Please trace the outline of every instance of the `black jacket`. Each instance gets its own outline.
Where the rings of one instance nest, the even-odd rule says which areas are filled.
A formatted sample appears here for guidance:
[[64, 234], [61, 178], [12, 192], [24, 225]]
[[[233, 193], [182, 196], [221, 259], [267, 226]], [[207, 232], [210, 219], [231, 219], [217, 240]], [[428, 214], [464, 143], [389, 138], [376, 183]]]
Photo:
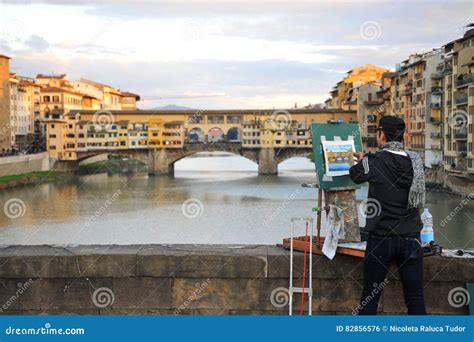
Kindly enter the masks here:
[[366, 228], [369, 233], [385, 236], [386, 235], [410, 235], [419, 233], [423, 226], [420, 216], [419, 210], [412, 208], [408, 209], [408, 197], [409, 191], [413, 178], [413, 169], [411, 161], [409, 157], [383, 150], [376, 153], [367, 153], [362, 160], [350, 168], [350, 175], [353, 181], [358, 184], [365, 182], [369, 182], [369, 187], [366, 216]]

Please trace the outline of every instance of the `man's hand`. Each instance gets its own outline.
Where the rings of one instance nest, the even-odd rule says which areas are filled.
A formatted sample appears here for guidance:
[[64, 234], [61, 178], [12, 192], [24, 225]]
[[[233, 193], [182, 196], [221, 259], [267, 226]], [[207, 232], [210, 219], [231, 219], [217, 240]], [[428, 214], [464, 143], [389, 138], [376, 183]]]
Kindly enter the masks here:
[[352, 155], [354, 156], [354, 160], [356, 163], [360, 161], [364, 156], [364, 153], [362, 152], [356, 152]]

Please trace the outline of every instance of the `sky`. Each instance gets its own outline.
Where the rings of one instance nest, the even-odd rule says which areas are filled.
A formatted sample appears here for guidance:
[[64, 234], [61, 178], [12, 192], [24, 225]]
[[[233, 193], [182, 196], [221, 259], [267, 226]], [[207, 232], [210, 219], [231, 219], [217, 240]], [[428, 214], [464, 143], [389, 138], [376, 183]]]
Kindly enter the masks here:
[[139, 1], [86, 0], [16, 1], [0, 0], [0, 53], [12, 57], [11, 71], [23, 76], [33, 77], [40, 73], [68, 74], [70, 79], [87, 78], [140, 94], [144, 100], [140, 102], [140, 108], [153, 108], [170, 104], [202, 109], [243, 108], [288, 108], [324, 102], [335, 83], [342, 79], [348, 70], [364, 64], [373, 64], [390, 69], [413, 53], [429, 51], [461, 36], [466, 25], [474, 21], [474, 1], [401, 0], [397, 1], [260, 1]]

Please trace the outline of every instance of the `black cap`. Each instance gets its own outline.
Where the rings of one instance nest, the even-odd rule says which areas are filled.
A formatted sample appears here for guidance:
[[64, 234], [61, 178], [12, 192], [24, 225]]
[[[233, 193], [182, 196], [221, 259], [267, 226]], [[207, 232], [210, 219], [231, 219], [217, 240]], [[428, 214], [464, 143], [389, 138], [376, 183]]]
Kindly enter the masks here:
[[392, 133], [403, 131], [405, 130], [405, 122], [401, 118], [394, 116], [383, 116], [379, 121], [379, 129], [381, 129], [385, 132], [394, 132]]

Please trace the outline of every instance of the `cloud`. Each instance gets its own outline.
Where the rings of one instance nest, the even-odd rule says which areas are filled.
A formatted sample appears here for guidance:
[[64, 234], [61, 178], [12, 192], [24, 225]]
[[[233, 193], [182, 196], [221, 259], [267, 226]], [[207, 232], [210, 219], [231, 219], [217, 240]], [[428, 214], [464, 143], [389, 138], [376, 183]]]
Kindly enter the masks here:
[[[322, 101], [335, 83], [341, 79], [345, 71], [366, 63], [391, 68], [412, 53], [428, 51], [460, 36], [463, 27], [474, 15], [474, 3], [470, 1], [451, 1], [445, 0], [404, 2], [396, 1], [252, 1], [207, 1], [65, 1], [7, 1], [0, 5], [0, 22], [10, 22], [3, 41], [0, 31], [0, 49], [13, 57], [12, 70], [28, 75], [46, 72], [69, 73], [71, 78], [86, 77], [141, 94], [145, 98], [156, 98], [143, 104], [152, 107], [174, 102], [194, 108], [287, 107], [297, 102], [302, 105]], [[374, 21], [381, 29], [375, 40], [368, 40], [360, 33], [361, 25]], [[223, 96], [196, 97], [188, 94], [227, 94]], [[54, 21], [43, 20], [54, 16]]]
[[35, 35], [32, 35], [27, 39], [25, 43], [33, 50], [39, 52], [43, 52], [47, 50], [49, 48], [50, 44], [43, 38], [39, 36], [34, 34]]

